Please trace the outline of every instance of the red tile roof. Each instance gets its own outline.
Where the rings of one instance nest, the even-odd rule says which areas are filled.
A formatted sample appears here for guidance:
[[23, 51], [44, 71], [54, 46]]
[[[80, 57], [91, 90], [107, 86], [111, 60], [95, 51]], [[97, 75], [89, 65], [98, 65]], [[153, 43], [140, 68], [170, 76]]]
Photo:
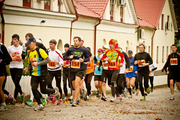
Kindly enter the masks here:
[[102, 18], [104, 13], [109, 0], [72, 0], [76, 10], [77, 14], [88, 16]]
[[133, 0], [134, 5], [137, 16], [141, 18], [143, 20], [138, 19], [140, 26], [154, 27], [155, 28], [157, 27], [161, 14], [166, 0]]

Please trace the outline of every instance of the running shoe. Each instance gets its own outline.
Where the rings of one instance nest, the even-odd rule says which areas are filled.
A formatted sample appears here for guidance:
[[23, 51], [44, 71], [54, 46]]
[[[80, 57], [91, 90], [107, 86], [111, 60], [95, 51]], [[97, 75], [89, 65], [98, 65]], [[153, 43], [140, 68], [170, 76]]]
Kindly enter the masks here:
[[37, 108], [33, 109], [36, 111], [39, 111], [37, 110], [41, 111], [45, 108], [44, 107], [41, 103]]
[[102, 95], [101, 100], [106, 101], [107, 101], [107, 99], [104, 95], [103, 97]]
[[55, 88], [55, 93], [52, 95], [56, 96], [57, 99], [60, 99], [60, 93], [58, 87]]
[[57, 105], [59, 105], [63, 103], [62, 99], [59, 99]]
[[33, 106], [33, 102], [30, 100], [27, 102], [25, 102], [25, 105], [32, 107]]
[[110, 100], [110, 102], [114, 102], [115, 98], [115, 97], [112, 96]]
[[96, 97], [101, 98], [101, 95], [100, 94]]
[[171, 95], [170, 98], [170, 100], [174, 100], [174, 95]]
[[63, 102], [67, 101], [68, 99], [68, 97], [64, 97]]
[[3, 112], [8, 110], [7, 105], [3, 105], [3, 103], [0, 109], [0, 112]]
[[73, 101], [72, 106], [72, 107], [76, 107], [77, 106], [77, 102], [75, 101]]
[[140, 101], [146, 101], [146, 97], [144, 96], [143, 95], [141, 100], [140, 98]]
[[150, 88], [148, 86], [147, 91], [148, 95], [150, 92]]
[[12, 102], [14, 99], [15, 98], [11, 95], [10, 91], [8, 97]]
[[147, 96], [147, 94], [148, 93], [144, 92], [144, 95]]
[[44, 107], [47, 103], [47, 95], [46, 93], [44, 98], [42, 98], [42, 104]]
[[14, 98], [13, 101], [9, 102], [13, 105], [15, 105], [16, 101]]
[[52, 97], [52, 103], [55, 103], [57, 99], [54, 95], [50, 97]]
[[120, 94], [120, 102], [122, 102], [122, 98]]
[[77, 105], [79, 105], [80, 100], [79, 96], [77, 100]]
[[91, 99], [91, 95], [88, 96], [87, 94], [87, 100], [90, 100]]
[[84, 90], [83, 94], [83, 98], [86, 102], [87, 99], [87, 95], [85, 90]]
[[134, 87], [133, 92], [134, 95], [136, 91], [136, 90]]
[[123, 95], [125, 99], [127, 96], [127, 90], [125, 89], [123, 93], [125, 95]]
[[98, 98], [99, 94], [99, 90], [97, 90], [96, 95]]
[[151, 88], [151, 92], [153, 92], [153, 88]]
[[119, 102], [120, 96], [118, 94], [116, 97], [116, 104], [120, 103]]
[[128, 95], [128, 98], [132, 98], [132, 95]]
[[137, 89], [136, 92], [136, 97], [139, 93], [139, 89]]
[[23, 103], [24, 102], [25, 94], [26, 93], [22, 93], [22, 95], [20, 97], [20, 102]]
[[70, 101], [74, 98], [71, 96], [67, 99]]
[[71, 99], [70, 104], [72, 104], [74, 100], [75, 99]]

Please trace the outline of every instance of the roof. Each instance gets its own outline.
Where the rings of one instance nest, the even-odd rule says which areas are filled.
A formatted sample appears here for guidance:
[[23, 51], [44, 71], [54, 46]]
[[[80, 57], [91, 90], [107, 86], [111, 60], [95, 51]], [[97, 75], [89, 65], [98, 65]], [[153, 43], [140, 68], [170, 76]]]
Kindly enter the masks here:
[[87, 16], [102, 18], [104, 13], [109, 0], [72, 0], [76, 10], [77, 14]]
[[166, 0], [133, 0], [134, 5], [137, 16], [141, 18], [143, 20], [138, 19], [140, 26], [152, 27], [156, 28], [156, 27], [158, 24], [163, 8]]

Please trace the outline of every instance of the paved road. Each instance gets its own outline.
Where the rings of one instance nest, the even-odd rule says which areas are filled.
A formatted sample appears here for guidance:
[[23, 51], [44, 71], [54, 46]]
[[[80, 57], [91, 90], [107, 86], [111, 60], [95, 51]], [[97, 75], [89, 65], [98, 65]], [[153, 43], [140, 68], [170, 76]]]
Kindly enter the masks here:
[[[54, 104], [50, 103], [45, 107], [44, 111], [33, 111], [33, 108], [37, 106], [37, 104], [36, 104], [32, 107], [25, 106], [24, 104], [8, 105], [9, 110], [5, 112], [1, 112], [0, 115], [0, 119], [22, 120], [37, 120], [41, 119], [46, 120], [46, 119], [57, 120], [57, 119], [64, 120], [68, 120], [72, 119], [79, 120], [97, 120], [101, 119], [116, 120], [154, 120], [158, 119], [167, 120], [180, 120], [180, 93], [179, 91], [175, 91], [175, 98], [174, 102], [169, 100], [170, 94], [170, 92], [168, 88], [156, 88], [153, 93], [149, 94], [147, 97], [147, 101], [139, 101], [140, 97], [141, 98], [140, 94], [137, 96], [134, 95], [133, 98], [129, 99], [128, 98], [124, 98], [122, 102], [118, 104], [114, 103], [110, 103], [109, 101], [105, 102], [98, 99], [94, 96], [92, 96], [92, 100], [88, 101], [81, 101], [80, 106], [79, 104], [76, 108], [70, 107], [72, 106], [68, 103], [64, 103], [58, 106]], [[110, 98], [110, 96], [107, 97]]]

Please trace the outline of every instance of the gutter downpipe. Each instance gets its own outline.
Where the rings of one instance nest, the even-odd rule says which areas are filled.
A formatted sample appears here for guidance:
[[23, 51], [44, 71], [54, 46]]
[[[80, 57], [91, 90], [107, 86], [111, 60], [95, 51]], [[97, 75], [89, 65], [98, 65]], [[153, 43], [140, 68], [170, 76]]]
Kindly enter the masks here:
[[136, 31], [135, 32], [135, 33], [139, 31], [140, 26], [138, 26]]
[[151, 39], [151, 56], [153, 60], [153, 49], [154, 37], [155, 33], [157, 29], [155, 27], [154, 32]]
[[4, 45], [4, 30], [5, 22], [2, 10], [3, 10], [4, 1], [6, 1], [4, 0], [3, 1], [3, 2], [0, 3], [0, 12], [2, 20], [1, 24], [2, 22], [2, 42]]
[[72, 33], [72, 27], [74, 22], [78, 20], [79, 16], [80, 15], [76, 15], [76, 19], [75, 19], [72, 21], [71, 22], [70, 35], [70, 47], [71, 45]]
[[96, 40], [97, 30], [97, 26], [101, 23], [102, 19], [99, 19], [99, 22], [95, 25], [94, 34], [94, 55], [96, 55]]

